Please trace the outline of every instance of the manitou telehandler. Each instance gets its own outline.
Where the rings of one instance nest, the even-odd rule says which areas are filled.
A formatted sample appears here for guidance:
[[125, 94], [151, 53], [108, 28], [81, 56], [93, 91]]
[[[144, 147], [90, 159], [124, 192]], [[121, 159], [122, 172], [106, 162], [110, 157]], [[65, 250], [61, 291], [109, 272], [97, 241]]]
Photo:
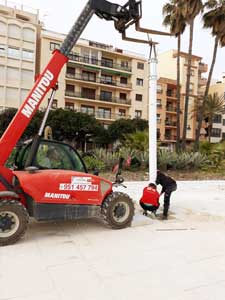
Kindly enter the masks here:
[[[4, 133], [0, 140], [0, 245], [8, 245], [16, 242], [26, 231], [29, 217], [39, 220], [68, 220], [92, 217], [103, 217], [106, 223], [113, 228], [118, 229], [130, 226], [134, 213], [134, 206], [132, 200], [127, 194], [113, 191], [113, 184], [119, 185], [122, 181], [117, 175], [115, 184], [96, 175], [89, 174], [79, 154], [70, 146], [64, 143], [41, 139], [46, 120], [57, 88], [57, 79], [61, 69], [68, 60], [69, 54], [94, 13], [101, 18], [114, 21], [115, 28], [122, 34], [128, 26], [136, 22], [141, 17], [141, 1], [130, 0], [123, 6], [118, 5], [104, 0], [89, 0], [69, 33], [62, 44], [59, 50], [55, 50], [49, 63], [36, 80], [34, 86]], [[50, 100], [38, 134], [31, 143], [24, 144], [17, 152], [13, 169], [7, 168], [6, 163], [13, 150], [38, 109], [48, 90], [52, 90]], [[55, 156], [55, 165], [49, 156]]]

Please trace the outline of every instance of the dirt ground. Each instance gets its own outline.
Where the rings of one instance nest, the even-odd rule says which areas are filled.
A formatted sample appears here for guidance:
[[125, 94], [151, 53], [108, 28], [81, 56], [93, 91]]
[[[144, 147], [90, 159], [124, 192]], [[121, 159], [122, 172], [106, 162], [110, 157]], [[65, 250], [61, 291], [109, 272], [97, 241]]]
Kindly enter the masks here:
[[[225, 180], [225, 170], [223, 171], [212, 172], [197, 170], [199, 171], [170, 171], [164, 172], [171, 176], [177, 180]], [[139, 181], [148, 180], [148, 172], [146, 171], [123, 171], [122, 173], [122, 177], [123, 177], [125, 181]], [[98, 175], [100, 175], [100, 177], [106, 178], [109, 180], [114, 181], [115, 179], [115, 174], [111, 172], [102, 172]]]

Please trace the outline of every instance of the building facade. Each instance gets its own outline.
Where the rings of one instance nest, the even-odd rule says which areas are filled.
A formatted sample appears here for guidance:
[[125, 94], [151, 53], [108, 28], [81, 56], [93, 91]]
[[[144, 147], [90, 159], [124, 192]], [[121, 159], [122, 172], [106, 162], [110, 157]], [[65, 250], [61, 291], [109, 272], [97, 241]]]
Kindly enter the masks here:
[[171, 79], [161, 77], [158, 81], [157, 88], [157, 136], [158, 140], [162, 143], [162, 145], [168, 146], [173, 145], [176, 141], [177, 131], [176, 133], [177, 127], [177, 96], [176, 98], [177, 86], [176, 81]]
[[[193, 109], [196, 101], [198, 101], [199, 96], [202, 96], [202, 87], [206, 84], [206, 80], [202, 74], [206, 72], [208, 68], [207, 64], [201, 62], [203, 58], [192, 54], [191, 67], [190, 94], [189, 100], [188, 111], [188, 121], [186, 130], [187, 136], [187, 140], [192, 141], [195, 139], [196, 130], [197, 124], [196, 117], [193, 113]], [[172, 79], [175, 83], [177, 76], [177, 51], [173, 50], [168, 51], [159, 55], [159, 63], [158, 65], [159, 77]], [[181, 94], [180, 112], [181, 128], [181, 135], [183, 131], [184, 108], [185, 104], [186, 86], [187, 69], [188, 61], [188, 54], [181, 51], [180, 60], [180, 72]], [[176, 118], [173, 115], [172, 122]], [[172, 127], [176, 127], [174, 122], [174, 126]]]
[[[213, 126], [212, 128], [210, 142], [215, 143], [222, 141], [220, 140], [225, 140], [225, 114], [216, 114], [213, 121]], [[219, 97], [223, 98], [224, 100], [225, 96], [225, 76], [224, 76], [221, 81], [218, 81], [214, 84], [210, 86], [209, 93], [209, 94], [213, 95], [211, 94], [217, 93]], [[224, 104], [225, 106], [225, 101]]]
[[10, 2], [5, 1], [4, 5], [0, 5], [0, 109], [11, 107], [15, 107], [18, 108], [29, 92], [33, 84], [36, 71], [37, 51], [38, 40], [41, 26], [39, 22], [38, 11], [27, 8], [22, 6], [18, 7], [14, 4], [10, 8]]
[[[148, 65], [145, 58], [137, 55], [131, 54], [121, 49], [116, 49], [111, 46], [91, 41], [80, 39], [70, 54], [68, 62], [61, 72], [59, 78], [59, 89], [53, 104], [54, 107], [61, 107], [87, 113], [93, 115], [103, 123], [106, 127], [113, 121], [123, 118], [131, 118], [138, 117], [147, 119], [148, 93]], [[41, 39], [40, 65], [41, 70], [45, 67], [49, 60], [53, 51], [59, 47], [65, 36], [61, 34], [49, 31], [42, 30]], [[46, 100], [43, 104], [44, 107], [47, 103]]]

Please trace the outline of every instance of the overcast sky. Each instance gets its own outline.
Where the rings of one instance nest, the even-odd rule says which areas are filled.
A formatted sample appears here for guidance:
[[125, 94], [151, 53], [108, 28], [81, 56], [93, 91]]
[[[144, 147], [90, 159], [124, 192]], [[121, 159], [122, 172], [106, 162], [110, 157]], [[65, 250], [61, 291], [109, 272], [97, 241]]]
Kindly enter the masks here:
[[[45, 0], [16, 0], [15, 2], [34, 8], [39, 9], [40, 18], [44, 23], [46, 29], [64, 33], [68, 32], [83, 8], [87, 2], [87, 0], [65, 0], [61, 1]], [[113, 22], [109, 22], [102, 20], [95, 16], [94, 16], [86, 28], [81, 37], [84, 38], [112, 45], [116, 47], [143, 54], [148, 58], [149, 48], [143, 45], [122, 41], [121, 37], [117, 31], [113, 28]], [[140, 26], [158, 30], [167, 31], [162, 25], [162, 7], [168, 1], [164, 0], [142, 0], [143, 6], [143, 15]], [[203, 57], [203, 62], [210, 64], [211, 62], [214, 41], [210, 34], [210, 32], [202, 29], [202, 24], [199, 18], [195, 23], [194, 43], [193, 54]], [[160, 43], [157, 48], [159, 53], [172, 49], [176, 49], [176, 39], [169, 37], [152, 36], [152, 39]], [[213, 76], [216, 79], [220, 79], [224, 71], [225, 73], [225, 58], [225, 49], [218, 48], [218, 51], [216, 64]], [[188, 45], [189, 27], [187, 27], [186, 32], [182, 38], [182, 50], [186, 52], [188, 51]], [[132, 29], [127, 32], [136, 37], [145, 37], [145, 35], [135, 33]], [[112, 2], [123, 5], [127, 0], [112, 0]]]

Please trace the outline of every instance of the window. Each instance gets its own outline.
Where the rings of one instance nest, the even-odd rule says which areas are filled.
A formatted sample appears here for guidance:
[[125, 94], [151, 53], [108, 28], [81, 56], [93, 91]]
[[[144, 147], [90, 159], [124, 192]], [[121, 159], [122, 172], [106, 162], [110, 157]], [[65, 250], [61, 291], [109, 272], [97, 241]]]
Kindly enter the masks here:
[[59, 49], [60, 47], [60, 43], [50, 42], [50, 50], [53, 51], [56, 49]]
[[[5, 56], [6, 54], [6, 45], [4, 45], [0, 44], [0, 56]], [[0, 25], [1, 27], [1, 23]]]
[[20, 103], [21, 103], [25, 100], [28, 95], [30, 91], [25, 89], [21, 89], [20, 96]]
[[113, 60], [108, 58], [104, 58], [103, 56], [101, 63], [101, 65], [107, 67], [112, 68], [113, 66]]
[[161, 129], [157, 128], [157, 139], [160, 139], [161, 135], [160, 130]]
[[82, 88], [82, 90], [81, 94], [82, 98], [93, 99], [95, 99], [95, 91], [96, 93], [95, 89], [86, 88]]
[[66, 93], [64, 93], [68, 96], [72, 96], [73, 97], [75, 93], [75, 86], [70, 84], [66, 84]]
[[190, 72], [191, 76], [194, 76], [195, 74], [194, 70], [192, 68]]
[[108, 75], [104, 75], [104, 73], [101, 78], [101, 83], [106, 84], [112, 84], [112, 76]]
[[125, 117], [126, 115], [126, 110], [124, 109], [119, 109], [119, 116]]
[[137, 78], [136, 81], [136, 85], [141, 86], [143, 86], [143, 79], [139, 78]]
[[100, 118], [104, 118], [111, 119], [111, 109], [109, 108], [101, 108], [101, 106], [98, 110], [98, 117]]
[[19, 48], [16, 48], [8, 47], [8, 57], [18, 59], [20, 58], [20, 52]]
[[22, 53], [22, 59], [26, 60], [30, 60], [33, 61], [34, 59], [34, 52], [30, 50], [24, 50], [23, 48]]
[[161, 123], [161, 115], [159, 114], [157, 114], [157, 123]]
[[7, 28], [6, 23], [0, 21], [0, 35], [2, 35], [6, 36]]
[[160, 108], [162, 107], [162, 100], [161, 99], [157, 99], [157, 107]]
[[217, 128], [212, 128], [211, 135], [211, 137], [221, 137], [221, 129]]
[[192, 92], [193, 92], [194, 88], [194, 83], [190, 83], [189, 87], [189, 91]]
[[141, 118], [142, 116], [142, 111], [140, 110], [135, 110], [135, 117], [137, 118]]
[[94, 115], [95, 111], [94, 107], [91, 106], [81, 105], [81, 112], [84, 113], [91, 115]]
[[18, 95], [19, 90], [15, 88], [6, 87], [6, 97], [8, 106], [14, 106], [15, 108], [15, 104], [18, 105], [18, 99], [19, 93]]
[[74, 110], [74, 103], [69, 102], [65, 102], [65, 109], [72, 110]]
[[222, 140], [225, 140], [225, 133], [223, 131], [222, 136]]
[[126, 100], [127, 98], [127, 94], [125, 93], [120, 93], [120, 96], [119, 96], [121, 100]]
[[122, 68], [126, 68], [127, 69], [129, 65], [128, 62], [129, 61], [121, 61], [121, 66]]
[[161, 84], [157, 84], [157, 93], [161, 94], [162, 92], [163, 94], [163, 89]]
[[143, 97], [143, 95], [141, 94], [136, 94], [135, 99], [137, 101], [142, 101]]
[[120, 77], [120, 83], [123, 84], [127, 84], [127, 78], [125, 77]]
[[69, 75], [73, 75], [73, 77], [74, 77], [76, 70], [75, 68], [67, 66], [66, 74]]
[[25, 84], [29, 83], [27, 84], [32, 84], [33, 82], [33, 80], [34, 76], [33, 71], [24, 69], [22, 69], [21, 74], [21, 78], [23, 85], [25, 82]]
[[[58, 101], [59, 100], [53, 99], [51, 107], [53, 109], [57, 109], [58, 105]], [[49, 104], [50, 99], [49, 97], [48, 102]]]
[[95, 82], [96, 80], [96, 74], [92, 72], [84, 71], [82, 71], [82, 79], [86, 81], [88, 81]]
[[222, 115], [216, 114], [213, 118], [213, 123], [216, 123], [221, 124], [222, 120]]
[[100, 96], [100, 100], [108, 101], [112, 101], [112, 92], [106, 91], [101, 91]]
[[33, 42], [35, 41], [35, 33], [33, 29], [29, 28], [24, 28], [23, 31], [23, 39], [24, 41]]
[[145, 70], [144, 69], [144, 63], [138, 62], [137, 65], [137, 69]]
[[19, 82], [20, 74], [20, 72], [18, 68], [7, 67], [6, 77], [7, 79], [7, 83], [9, 84], [13, 84], [14, 86], [14, 84]]
[[6, 66], [0, 65], [0, 80], [1, 84], [4, 82], [5, 78], [5, 67]]
[[66, 91], [74, 92], [75, 90], [75, 86], [74, 85], [66, 84]]
[[21, 29], [18, 25], [14, 24], [9, 24], [8, 27], [8, 34], [10, 38], [13, 38], [20, 39], [21, 35]]
[[223, 119], [223, 126], [225, 126], [225, 119]]

